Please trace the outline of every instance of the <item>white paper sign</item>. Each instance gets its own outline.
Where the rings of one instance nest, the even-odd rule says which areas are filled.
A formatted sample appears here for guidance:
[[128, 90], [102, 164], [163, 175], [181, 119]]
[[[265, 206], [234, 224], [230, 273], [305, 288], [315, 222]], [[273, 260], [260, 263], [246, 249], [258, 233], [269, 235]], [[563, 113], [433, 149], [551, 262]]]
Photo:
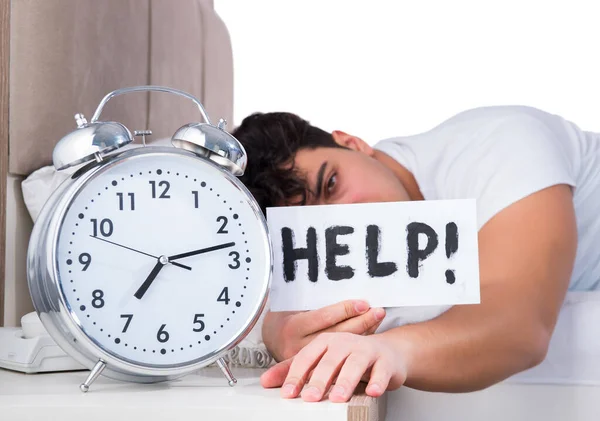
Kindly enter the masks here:
[[309, 206], [267, 208], [267, 220], [274, 253], [274, 264], [270, 303], [272, 311], [295, 311], [316, 309], [347, 299], [365, 299], [374, 307], [390, 307], [432, 305], [472, 304], [480, 302], [478, 249], [475, 199], [466, 199]]

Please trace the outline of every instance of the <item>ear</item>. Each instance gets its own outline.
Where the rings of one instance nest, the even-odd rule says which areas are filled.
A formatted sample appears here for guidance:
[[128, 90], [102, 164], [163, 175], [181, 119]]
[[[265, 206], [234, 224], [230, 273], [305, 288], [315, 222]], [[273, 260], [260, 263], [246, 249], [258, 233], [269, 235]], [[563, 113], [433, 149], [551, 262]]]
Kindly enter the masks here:
[[346, 147], [352, 150], [364, 153], [372, 157], [374, 151], [372, 147], [360, 138], [338, 130], [332, 131], [332, 136], [334, 140], [338, 145]]

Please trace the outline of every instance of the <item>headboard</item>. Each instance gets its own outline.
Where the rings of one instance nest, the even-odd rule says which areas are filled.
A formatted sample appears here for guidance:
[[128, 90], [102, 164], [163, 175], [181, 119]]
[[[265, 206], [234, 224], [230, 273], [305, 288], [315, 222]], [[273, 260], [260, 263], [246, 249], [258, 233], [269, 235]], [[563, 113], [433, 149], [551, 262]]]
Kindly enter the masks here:
[[[227, 29], [215, 12], [212, 0], [12, 0], [0, 2], [1, 39], [0, 44], [0, 153], [0, 193], [2, 202], [0, 220], [0, 271], [3, 275], [0, 285], [0, 325], [12, 326], [18, 323], [21, 316], [32, 309], [25, 274], [25, 256], [31, 225], [20, 196], [20, 181], [33, 171], [51, 163], [52, 149], [61, 137], [75, 129], [74, 113], [82, 112], [89, 120], [104, 94], [119, 88], [138, 85], [163, 85], [187, 91], [201, 100], [212, 120], [223, 118], [231, 123], [233, 106], [233, 69], [231, 45]], [[101, 120], [115, 120], [123, 123], [132, 131], [149, 129], [154, 133], [150, 139], [169, 137], [183, 124], [203, 119], [192, 102], [162, 92], [132, 94], [116, 97], [106, 105]]]

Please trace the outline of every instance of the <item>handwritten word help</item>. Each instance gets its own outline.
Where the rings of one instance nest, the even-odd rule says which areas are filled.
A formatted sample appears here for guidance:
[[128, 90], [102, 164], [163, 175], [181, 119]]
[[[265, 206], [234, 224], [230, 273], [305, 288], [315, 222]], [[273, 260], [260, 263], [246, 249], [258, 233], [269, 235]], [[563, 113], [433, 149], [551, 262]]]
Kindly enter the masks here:
[[365, 299], [373, 306], [393, 307], [423, 305], [469, 304], [479, 302], [479, 276], [475, 200], [441, 200], [429, 201], [268, 208], [267, 217], [273, 249], [273, 276], [271, 290], [271, 311], [295, 311], [313, 309], [348, 299]]
[[[317, 244], [317, 233], [315, 227], [309, 227], [306, 232], [306, 247], [294, 248], [294, 231], [289, 227], [281, 228], [284, 278], [286, 282], [295, 280], [296, 276], [297, 260], [308, 259], [308, 280], [317, 283], [318, 275], [319, 258]], [[406, 269], [409, 276], [416, 279], [419, 275], [419, 263], [424, 260], [435, 250], [439, 243], [438, 235], [433, 228], [426, 224], [418, 222], [410, 222], [406, 228], [407, 260]], [[336, 263], [336, 256], [340, 256], [350, 254], [349, 246], [338, 242], [339, 236], [354, 234], [355, 228], [351, 226], [333, 226], [325, 229], [325, 273], [328, 279], [336, 281], [353, 278], [355, 271], [350, 265], [340, 266]], [[381, 232], [379, 225], [368, 225], [366, 229], [365, 254], [367, 261], [367, 274], [371, 277], [383, 277], [391, 275], [398, 270], [397, 264], [393, 262], [378, 262]], [[446, 242], [445, 249], [449, 259], [458, 249], [458, 235], [457, 226], [453, 221], [446, 225]], [[448, 269], [445, 273], [447, 283], [451, 284], [455, 282], [454, 270]], [[423, 249], [419, 247], [419, 234], [424, 234], [427, 240]]]

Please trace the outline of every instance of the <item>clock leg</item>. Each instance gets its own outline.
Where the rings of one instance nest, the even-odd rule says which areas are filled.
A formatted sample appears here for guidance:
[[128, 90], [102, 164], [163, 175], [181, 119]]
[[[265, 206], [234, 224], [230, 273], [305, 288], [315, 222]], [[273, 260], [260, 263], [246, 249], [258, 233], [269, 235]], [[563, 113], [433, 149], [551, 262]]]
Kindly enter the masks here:
[[106, 363], [104, 361], [100, 360], [99, 360], [93, 368], [85, 382], [80, 385], [80, 389], [83, 393], [88, 392], [90, 385], [94, 382], [104, 369], [106, 367]]
[[222, 358], [220, 358], [216, 361], [218, 366], [221, 370], [225, 376], [228, 381], [229, 386], [234, 386], [237, 382], [230, 369], [227, 364], [227, 362]]

